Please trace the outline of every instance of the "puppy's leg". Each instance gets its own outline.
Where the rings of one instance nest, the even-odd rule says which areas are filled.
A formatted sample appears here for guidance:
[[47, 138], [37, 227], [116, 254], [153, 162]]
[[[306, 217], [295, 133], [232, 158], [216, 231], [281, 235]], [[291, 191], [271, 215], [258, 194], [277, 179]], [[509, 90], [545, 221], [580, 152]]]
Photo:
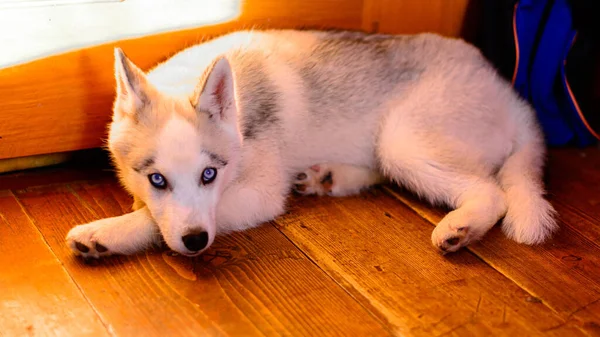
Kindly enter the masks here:
[[456, 209], [447, 214], [436, 227], [432, 234], [432, 243], [441, 250], [445, 252], [453, 252], [473, 241], [478, 240], [482, 237], [506, 214], [507, 208], [504, 194], [496, 182], [489, 180], [472, 178], [465, 186], [462, 192], [456, 191], [456, 201], [455, 205]]
[[433, 203], [443, 203], [456, 209], [449, 213], [441, 220], [432, 233], [432, 244], [444, 252], [453, 252], [484, 236], [506, 213], [507, 207], [504, 193], [497, 183], [491, 178], [473, 176], [453, 171], [434, 161], [426, 161], [419, 163], [413, 160], [407, 160], [415, 166], [409, 167], [398, 167], [397, 162], [386, 161], [386, 172], [392, 178]]
[[491, 175], [487, 175], [483, 169], [469, 171], [468, 167], [462, 167], [457, 161], [447, 160], [454, 157], [451, 153], [444, 152], [444, 156], [429, 154], [437, 152], [415, 137], [398, 140], [397, 133], [384, 135], [394, 138], [382, 138], [378, 150], [383, 173], [389, 178], [406, 187], [434, 204], [445, 204], [455, 209], [444, 217], [433, 231], [432, 236], [432, 243], [441, 250], [447, 252], [453, 252], [475, 240], [479, 239], [502, 217], [506, 214], [507, 206], [504, 193], [495, 179]]
[[357, 194], [363, 189], [375, 185], [384, 181], [384, 178], [377, 172], [367, 168], [352, 165], [331, 163], [327, 163], [312, 166], [304, 172], [298, 174], [294, 182], [294, 191], [303, 195], [308, 195], [315, 194], [320, 195], [345, 196]]
[[153, 244], [160, 242], [160, 237], [159, 230], [148, 210], [146, 206], [143, 208], [121, 216], [103, 219], [86, 224], [77, 226], [71, 229], [66, 238], [67, 243], [76, 254], [85, 257], [91, 257], [96, 258], [109, 255], [118, 254], [122, 254], [126, 255], [135, 253], [144, 249]]
[[216, 219], [217, 227], [217, 234], [228, 233], [226, 232], [243, 230], [254, 227], [271, 220], [285, 212], [285, 202], [289, 188], [289, 184], [285, 184], [284, 180], [276, 181], [262, 181], [258, 179], [255, 181], [249, 181], [233, 185], [225, 190], [217, 207]]
[[247, 163], [244, 170], [239, 172], [236, 181], [231, 183], [223, 192], [216, 208], [216, 234], [220, 234], [255, 227], [280, 215], [285, 211], [285, 202], [289, 193], [290, 183], [281, 164], [277, 149], [264, 144], [248, 150], [246, 159]]

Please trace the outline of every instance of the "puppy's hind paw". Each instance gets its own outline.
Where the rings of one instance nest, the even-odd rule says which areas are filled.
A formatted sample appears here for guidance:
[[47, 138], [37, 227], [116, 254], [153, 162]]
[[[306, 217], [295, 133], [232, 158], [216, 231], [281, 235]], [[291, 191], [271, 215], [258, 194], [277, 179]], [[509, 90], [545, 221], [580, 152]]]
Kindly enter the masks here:
[[322, 195], [331, 194], [334, 182], [333, 179], [333, 172], [323, 165], [313, 165], [307, 170], [297, 175], [294, 182], [293, 188], [296, 193], [303, 195], [314, 195], [312, 194]]
[[454, 222], [455, 218], [451, 215], [445, 217], [435, 228], [432, 233], [432, 244], [436, 247], [444, 254], [457, 251], [461, 248], [469, 244], [473, 238], [472, 229], [467, 225], [458, 225], [462, 222]]

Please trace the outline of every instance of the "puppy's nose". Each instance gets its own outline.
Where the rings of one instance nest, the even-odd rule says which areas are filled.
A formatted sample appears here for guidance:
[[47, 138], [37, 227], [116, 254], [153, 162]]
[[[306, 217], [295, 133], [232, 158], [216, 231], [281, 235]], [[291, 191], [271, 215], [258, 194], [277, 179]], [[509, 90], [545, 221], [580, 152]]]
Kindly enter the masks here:
[[191, 233], [186, 235], [181, 238], [185, 246], [189, 251], [196, 252], [201, 250], [205, 248], [208, 243], [209, 239], [208, 233], [203, 231], [199, 233]]

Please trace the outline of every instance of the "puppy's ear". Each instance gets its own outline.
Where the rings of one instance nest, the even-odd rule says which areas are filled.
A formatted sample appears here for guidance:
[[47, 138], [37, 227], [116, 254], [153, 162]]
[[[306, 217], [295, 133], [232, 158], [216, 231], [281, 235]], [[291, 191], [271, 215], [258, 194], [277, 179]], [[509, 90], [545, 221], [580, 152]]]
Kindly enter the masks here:
[[114, 53], [115, 63], [116, 97], [114, 107], [114, 114], [113, 118], [121, 118], [127, 116], [131, 117], [137, 120], [146, 105], [150, 103], [150, 94], [153, 89], [147, 80], [144, 72], [129, 60], [120, 48], [115, 48]]
[[233, 74], [229, 61], [226, 58], [222, 57], [215, 61], [204, 76], [205, 80], [200, 90], [195, 99], [194, 106], [198, 113], [207, 113], [212, 120], [219, 122], [236, 123], [237, 113], [237, 109], [235, 99], [235, 94]]

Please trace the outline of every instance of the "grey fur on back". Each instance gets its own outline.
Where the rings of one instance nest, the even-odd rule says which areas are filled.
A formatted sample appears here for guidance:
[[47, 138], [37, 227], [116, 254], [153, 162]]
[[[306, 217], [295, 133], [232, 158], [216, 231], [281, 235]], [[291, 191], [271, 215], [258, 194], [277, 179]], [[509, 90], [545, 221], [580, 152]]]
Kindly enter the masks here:
[[[473, 65], [473, 60], [477, 60], [482, 68], [491, 68], [475, 48], [459, 40], [448, 39], [432, 34], [408, 35], [404, 36], [378, 35], [344, 31], [339, 32], [309, 31], [267, 31], [265, 32], [253, 32], [249, 34], [269, 34], [269, 38], [280, 39], [282, 43], [294, 38], [293, 34], [309, 34], [316, 38], [317, 42], [311, 45], [309, 49], [300, 51], [302, 60], [289, 59], [289, 64], [299, 75], [313, 126], [318, 127], [323, 126], [331, 117], [348, 119], [365, 118], [393, 95], [398, 96], [404, 87], [415, 84], [425, 72], [434, 71], [439, 67], [445, 67], [450, 61], [459, 62], [463, 59]], [[279, 119], [276, 115], [282, 109], [277, 88], [271, 85], [265, 66], [279, 50], [261, 50], [259, 46], [246, 45], [228, 55], [235, 60], [234, 68], [238, 77], [239, 87], [253, 89], [240, 92], [241, 102], [245, 103], [243, 121], [243, 133], [245, 138], [253, 139], [263, 130], [267, 130], [276, 126]], [[285, 60], [285, 55], [276, 56]]]
[[423, 70], [422, 65], [416, 63], [415, 60], [398, 53], [398, 47], [407, 43], [412, 37], [394, 37], [382, 35], [366, 35], [362, 33], [346, 32], [336, 32], [334, 33], [317, 33], [320, 37], [320, 41], [310, 53], [309, 57], [299, 71], [308, 91], [308, 100], [311, 104], [310, 111], [314, 116], [316, 124], [322, 121], [320, 117], [339, 111], [345, 111], [344, 117], [353, 118], [367, 110], [372, 109], [383, 101], [387, 95], [403, 82], [414, 80]]

